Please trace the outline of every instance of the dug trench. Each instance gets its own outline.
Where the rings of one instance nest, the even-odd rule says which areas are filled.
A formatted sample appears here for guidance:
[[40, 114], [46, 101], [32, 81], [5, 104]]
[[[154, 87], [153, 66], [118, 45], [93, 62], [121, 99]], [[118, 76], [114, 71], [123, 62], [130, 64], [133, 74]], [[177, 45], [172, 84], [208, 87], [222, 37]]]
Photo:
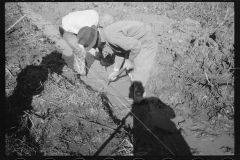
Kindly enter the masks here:
[[[35, 111], [34, 114], [27, 112], [31, 116], [26, 123], [30, 124], [29, 128], [35, 139], [40, 145], [38, 149], [44, 155], [134, 155], [138, 156], [145, 155], [216, 155], [229, 154], [233, 152], [234, 138], [231, 129], [234, 125], [226, 115], [222, 121], [227, 123], [229, 130], [225, 130], [212, 124], [209, 122], [217, 118], [209, 115], [209, 108], [204, 108], [199, 114], [199, 110], [193, 112], [194, 106], [203, 107], [204, 99], [213, 102], [211, 95], [207, 90], [208, 84], [200, 77], [189, 76], [196, 70], [190, 69], [188, 65], [184, 65], [182, 71], [178, 71], [179, 63], [192, 64], [198, 55], [187, 55], [188, 49], [195, 50], [189, 45], [194, 44], [192, 31], [202, 29], [197, 21], [188, 18], [180, 22], [163, 15], [151, 14], [146, 11], [140, 12], [132, 6], [124, 3], [82, 3], [17, 3], [23, 13], [53, 44], [59, 52], [53, 52], [42, 57], [41, 63], [36, 66], [27, 65], [18, 76], [17, 84], [11, 96], [6, 99], [11, 102], [16, 98], [27, 103], [23, 105], [31, 108], [24, 108], [20, 115], [26, 114], [26, 110]], [[150, 24], [158, 35], [159, 43], [159, 51], [147, 89], [147, 95], [140, 105], [132, 104], [132, 100], [127, 97], [132, 94], [131, 85], [127, 75], [107, 86], [107, 77], [112, 70], [112, 66], [107, 67], [107, 71], [96, 59], [94, 62], [87, 77], [77, 77], [70, 69], [66, 67], [60, 55], [70, 55], [72, 50], [62, 38], [58, 30], [61, 23], [61, 18], [69, 12], [83, 9], [93, 9], [114, 15], [117, 20], [138, 20]], [[190, 88], [199, 98], [198, 102], [186, 92], [186, 88], [178, 90], [187, 83], [194, 85]], [[38, 85], [31, 88], [25, 87], [26, 91], [18, 88], [26, 83], [30, 83], [32, 77], [36, 80]], [[32, 94], [23, 97], [19, 94], [25, 91]], [[199, 44], [202, 37], [195, 36], [195, 41]], [[227, 73], [223, 76], [230, 78], [231, 74]], [[199, 83], [193, 81], [200, 78]], [[217, 43], [209, 40], [213, 45]], [[19, 79], [26, 79], [24, 83]], [[210, 87], [215, 87], [212, 82]], [[205, 87], [199, 88], [200, 84]], [[220, 77], [219, 81], [225, 79]], [[231, 103], [229, 99], [225, 102]], [[221, 116], [216, 121], [221, 120]]]

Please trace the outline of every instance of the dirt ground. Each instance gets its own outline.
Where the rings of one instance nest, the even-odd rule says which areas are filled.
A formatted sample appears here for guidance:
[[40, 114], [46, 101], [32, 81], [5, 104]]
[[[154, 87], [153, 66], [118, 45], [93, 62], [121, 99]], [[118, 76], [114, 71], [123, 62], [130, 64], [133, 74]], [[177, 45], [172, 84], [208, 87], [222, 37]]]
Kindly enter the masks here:
[[[89, 155], [118, 156], [143, 156], [147, 155], [162, 156], [219, 155], [234, 155], [234, 28], [234, 3], [157, 3], [124, 2], [64, 3], [56, 2], [34, 3], [5, 3], [5, 31], [26, 13], [26, 17], [5, 34], [5, 46], [6, 112], [6, 155], [16, 155], [20, 156], [33, 155], [57, 156], [62, 155], [85, 156]], [[158, 37], [159, 48], [152, 72], [146, 88], [147, 96], [140, 104], [134, 104], [129, 97], [134, 92], [128, 77], [124, 76], [107, 87], [106, 79], [112, 70], [112, 66], [104, 68], [99, 61], [95, 60], [87, 77], [76, 75], [65, 63], [62, 56], [71, 54], [72, 50], [60, 35], [58, 28], [61, 24], [61, 18], [72, 11], [91, 9], [113, 15], [117, 21], [122, 20], [133, 20], [145, 22], [150, 25]]]

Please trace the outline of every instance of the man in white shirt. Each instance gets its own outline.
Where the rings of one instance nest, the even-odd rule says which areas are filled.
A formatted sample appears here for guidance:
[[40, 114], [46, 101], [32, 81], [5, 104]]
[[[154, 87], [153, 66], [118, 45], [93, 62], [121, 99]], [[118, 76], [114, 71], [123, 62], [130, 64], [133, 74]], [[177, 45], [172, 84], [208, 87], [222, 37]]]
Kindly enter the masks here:
[[70, 13], [62, 18], [62, 24], [59, 28], [60, 33], [63, 37], [73, 49], [73, 55], [71, 56], [63, 56], [68, 66], [73, 69], [79, 74], [82, 75], [86, 75], [88, 71], [88, 70], [95, 60], [96, 52], [100, 52], [98, 50], [93, 48], [86, 53], [84, 46], [80, 45], [78, 41], [77, 35], [80, 29], [87, 26], [89, 27], [94, 26], [97, 28], [102, 28], [114, 23], [114, 19], [113, 16], [106, 14], [99, 14], [94, 10], [85, 10], [83, 11], [78, 11]]

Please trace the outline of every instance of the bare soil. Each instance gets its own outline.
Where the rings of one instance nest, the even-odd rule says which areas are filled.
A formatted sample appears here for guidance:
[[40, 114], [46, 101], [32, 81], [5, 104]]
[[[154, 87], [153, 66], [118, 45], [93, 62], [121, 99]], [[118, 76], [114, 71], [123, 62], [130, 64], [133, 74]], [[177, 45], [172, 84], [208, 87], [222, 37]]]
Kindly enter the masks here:
[[[121, 156], [132, 156], [153, 155], [157, 156], [224, 155], [232, 155], [234, 151], [234, 51], [234, 3], [140, 3], [136, 2], [100, 3], [72, 3], [49, 2], [45, 3], [5, 3], [5, 31], [26, 13], [26, 17], [5, 34], [5, 57], [6, 101], [6, 155], [16, 155], [20, 156], [33, 155], [67, 155], [84, 156], [88, 155]], [[135, 20], [144, 22], [149, 24], [158, 36], [159, 48], [152, 72], [146, 88], [148, 96], [139, 104], [133, 104], [132, 100], [128, 98], [132, 91], [129, 79], [125, 76], [107, 86], [107, 77], [112, 70], [112, 66], [107, 67], [107, 71], [96, 59], [93, 64], [87, 77], [80, 77], [67, 67], [61, 55], [70, 55], [72, 50], [62, 38], [58, 30], [63, 16], [71, 11], [91, 9], [113, 15], [118, 20]]]

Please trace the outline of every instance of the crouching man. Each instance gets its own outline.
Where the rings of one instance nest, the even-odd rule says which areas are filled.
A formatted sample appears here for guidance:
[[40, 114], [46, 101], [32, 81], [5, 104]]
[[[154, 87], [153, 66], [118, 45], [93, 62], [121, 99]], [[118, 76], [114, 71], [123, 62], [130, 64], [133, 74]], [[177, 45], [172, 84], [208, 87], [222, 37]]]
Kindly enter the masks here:
[[[145, 87], [150, 75], [151, 70], [155, 59], [158, 47], [157, 39], [155, 34], [149, 26], [141, 22], [135, 21], [118, 21], [104, 28], [97, 30], [95, 26], [89, 27], [89, 26], [81, 28], [78, 33], [79, 43], [84, 47], [87, 52], [92, 48], [102, 48], [102, 52], [104, 57], [108, 55], [104, 53], [113, 53], [116, 55], [115, 58], [114, 69], [108, 78], [111, 80], [116, 80], [120, 73], [121, 68], [124, 66], [125, 59], [128, 58], [127, 62], [129, 62], [129, 64], [133, 63], [134, 69], [133, 70], [130, 76], [132, 81], [140, 81], [144, 87]], [[128, 56], [125, 54], [128, 53]], [[144, 92], [144, 96], [146, 95]]]
[[[62, 36], [67, 42], [73, 50], [73, 55], [71, 56], [67, 56], [63, 55], [63, 57], [67, 63], [68, 67], [74, 69], [78, 74], [83, 75], [87, 75], [88, 71], [88, 70], [93, 63], [95, 59], [96, 53], [97, 55], [99, 51], [96, 46], [91, 46], [91, 50], [85, 51], [84, 46], [79, 43], [79, 39], [81, 35], [78, 34], [80, 29], [87, 26], [88, 27], [94, 26], [97, 31], [97, 28], [102, 28], [114, 23], [114, 19], [113, 16], [106, 14], [102, 13], [98, 14], [95, 10], [85, 10], [83, 11], [78, 11], [70, 13], [62, 18], [62, 24], [59, 28], [59, 31]], [[90, 39], [89, 41], [90, 41], [94, 39]]]

